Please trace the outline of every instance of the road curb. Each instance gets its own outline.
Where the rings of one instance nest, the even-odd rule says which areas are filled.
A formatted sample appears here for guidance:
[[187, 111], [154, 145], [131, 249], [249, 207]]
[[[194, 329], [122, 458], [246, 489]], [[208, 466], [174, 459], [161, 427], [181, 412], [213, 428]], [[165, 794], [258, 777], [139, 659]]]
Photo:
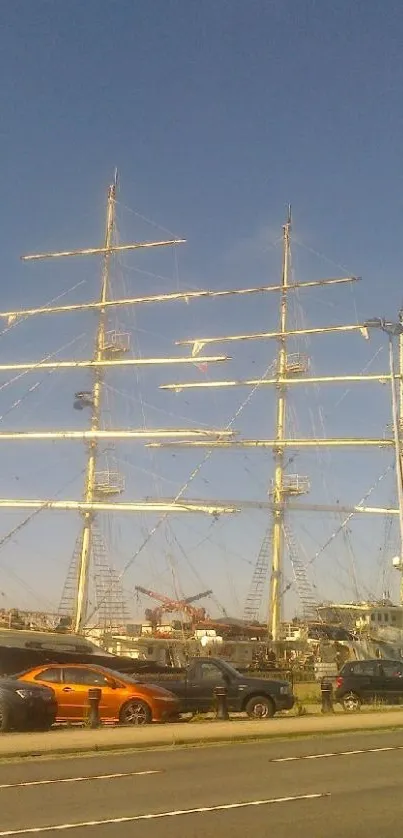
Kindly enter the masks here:
[[382, 724], [377, 720], [370, 724], [352, 726], [348, 725], [307, 730], [301, 729], [287, 732], [286, 730], [250, 731], [229, 731], [225, 733], [209, 734], [208, 738], [196, 734], [192, 736], [186, 735], [174, 735], [171, 740], [164, 738], [149, 739], [148, 741], [98, 742], [91, 743], [87, 740], [81, 744], [72, 745], [60, 743], [51, 748], [47, 747], [23, 747], [0, 751], [0, 762], [14, 760], [78, 756], [100, 755], [110, 753], [124, 753], [157, 750], [171, 750], [177, 748], [195, 748], [222, 745], [240, 744], [298, 739], [307, 739], [352, 734], [350, 735], [379, 732], [390, 732], [403, 729], [403, 715], [400, 723], [396, 721]]

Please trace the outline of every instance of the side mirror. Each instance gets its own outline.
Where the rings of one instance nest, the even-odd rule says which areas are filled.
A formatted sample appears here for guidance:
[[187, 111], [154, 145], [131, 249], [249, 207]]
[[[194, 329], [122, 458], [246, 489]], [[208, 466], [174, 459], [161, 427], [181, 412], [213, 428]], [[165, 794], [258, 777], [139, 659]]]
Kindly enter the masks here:
[[114, 680], [110, 680], [108, 683], [108, 686], [113, 690], [117, 689], [117, 684]]

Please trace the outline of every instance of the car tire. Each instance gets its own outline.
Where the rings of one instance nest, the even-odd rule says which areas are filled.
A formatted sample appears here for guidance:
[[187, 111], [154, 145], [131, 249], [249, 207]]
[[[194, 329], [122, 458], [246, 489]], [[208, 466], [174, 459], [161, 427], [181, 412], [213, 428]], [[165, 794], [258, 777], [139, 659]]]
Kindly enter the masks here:
[[359, 711], [361, 707], [361, 700], [357, 693], [351, 691], [351, 692], [347, 693], [342, 697], [341, 702], [342, 706], [345, 711], [350, 713]]
[[0, 704], [0, 732], [7, 732], [12, 728], [11, 721], [11, 716], [9, 708], [7, 706]]
[[150, 707], [143, 701], [139, 699], [131, 699], [120, 709], [119, 720], [120, 724], [127, 725], [141, 725], [150, 724], [152, 721], [152, 713]]
[[255, 719], [265, 719], [272, 718], [275, 713], [275, 706], [273, 701], [270, 697], [264, 696], [254, 696], [247, 701], [245, 709], [249, 717]]

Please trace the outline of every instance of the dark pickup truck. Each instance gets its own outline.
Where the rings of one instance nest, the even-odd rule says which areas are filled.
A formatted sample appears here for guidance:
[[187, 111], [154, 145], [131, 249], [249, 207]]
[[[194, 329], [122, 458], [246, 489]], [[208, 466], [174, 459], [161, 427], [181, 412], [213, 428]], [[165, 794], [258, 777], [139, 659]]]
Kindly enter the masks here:
[[192, 659], [187, 669], [161, 680], [153, 678], [153, 683], [166, 689], [178, 696], [181, 703], [179, 712], [186, 713], [208, 712], [214, 707], [214, 691], [216, 687], [225, 686], [227, 690], [228, 708], [230, 712], [245, 712], [252, 718], [262, 719], [272, 717], [278, 711], [291, 709], [295, 701], [290, 683], [286, 681], [247, 677], [236, 670], [232, 665], [221, 659], [206, 657]]

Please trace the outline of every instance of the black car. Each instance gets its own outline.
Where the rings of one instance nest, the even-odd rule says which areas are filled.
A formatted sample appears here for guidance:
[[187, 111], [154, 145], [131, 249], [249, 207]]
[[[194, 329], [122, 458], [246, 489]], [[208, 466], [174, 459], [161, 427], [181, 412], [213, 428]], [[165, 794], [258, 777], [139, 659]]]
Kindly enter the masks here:
[[25, 682], [10, 678], [8, 679], [0, 679], [0, 732], [11, 730], [48, 730], [56, 720], [57, 705], [53, 689], [29, 684]]
[[373, 702], [378, 700], [388, 704], [397, 704], [403, 702], [403, 663], [399, 661], [376, 659], [348, 662], [343, 666], [336, 680], [335, 700], [341, 704], [347, 712], [359, 710], [361, 704]]
[[291, 710], [295, 701], [292, 690], [292, 686], [288, 681], [264, 678], [255, 678], [242, 674], [230, 664], [221, 659], [209, 657], [201, 657], [192, 659], [187, 669], [177, 671], [163, 680], [153, 677], [152, 683], [166, 688], [180, 699], [180, 713], [209, 712], [214, 704], [214, 696], [216, 687], [226, 687], [228, 709], [232, 712], [245, 712], [252, 718], [264, 719], [272, 717], [278, 711]]

